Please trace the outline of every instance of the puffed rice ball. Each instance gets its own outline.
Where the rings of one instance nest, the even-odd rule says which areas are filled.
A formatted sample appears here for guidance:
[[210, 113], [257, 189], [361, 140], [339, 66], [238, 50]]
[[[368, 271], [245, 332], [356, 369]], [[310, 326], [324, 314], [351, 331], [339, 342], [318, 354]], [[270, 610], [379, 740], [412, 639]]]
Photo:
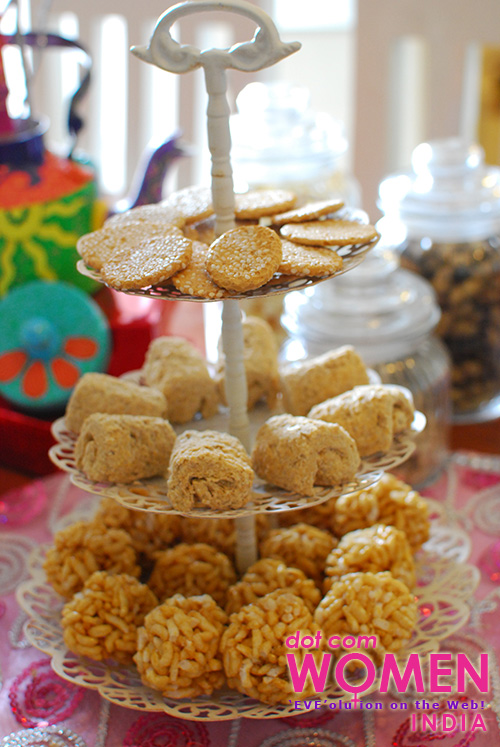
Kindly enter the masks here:
[[321, 586], [327, 556], [337, 544], [337, 540], [331, 533], [303, 523], [299, 523], [287, 528], [272, 529], [260, 544], [260, 553], [262, 557], [282, 559], [288, 566], [298, 568], [303, 571], [305, 575], [313, 579], [317, 585]]
[[294, 594], [278, 589], [257, 600], [231, 615], [229, 625], [222, 636], [221, 647], [224, 668], [229, 687], [267, 704], [287, 703], [290, 698], [307, 697], [312, 694], [312, 685], [308, 683], [303, 693], [297, 696], [292, 688], [286, 656], [291, 651], [286, 646], [285, 642], [288, 637], [300, 630], [303, 635], [313, 635], [316, 631], [311, 614], [304, 601]]
[[187, 598], [180, 594], [176, 594], [154, 609], [146, 616], [143, 627], [139, 628], [137, 652], [134, 659], [143, 684], [161, 692], [163, 696], [175, 698], [193, 698], [202, 695], [209, 695], [224, 684], [221, 656], [219, 652], [220, 641], [227, 619], [225, 613], [209, 595], [194, 596]]
[[106, 527], [123, 529], [130, 535], [134, 548], [138, 554], [144, 555], [147, 559], [152, 559], [155, 553], [172, 545], [180, 535], [181, 527], [180, 517], [175, 515], [166, 515], [150, 512], [130, 509], [120, 504], [112, 498], [103, 498], [93, 519]]
[[[236, 553], [236, 527], [233, 519], [225, 518], [212, 518], [182, 517], [181, 526], [181, 536], [183, 541], [189, 544], [203, 542], [213, 547], [226, 555], [233, 561]], [[269, 518], [264, 514], [256, 514], [255, 521], [258, 540], [263, 539], [269, 530]]]
[[[342, 637], [348, 635], [378, 636], [376, 649], [363, 649], [363, 653], [373, 657], [377, 665], [382, 663], [385, 653], [399, 651], [410, 638], [417, 621], [417, 605], [413, 595], [404, 583], [396, 579], [388, 572], [374, 573], [368, 572], [349, 573], [333, 584], [318, 606], [314, 614], [314, 619], [326, 640], [335, 635]], [[350, 653], [356, 649], [349, 649]]]
[[403, 482], [390, 473], [385, 473], [377, 483], [364, 490], [348, 495], [343, 495], [336, 500], [332, 528], [336, 535], [341, 536], [353, 530], [368, 527], [375, 523], [392, 525], [405, 532], [414, 553], [428, 540], [430, 526], [428, 505], [423, 497], [409, 485]]
[[126, 574], [111, 574], [105, 571], [97, 571], [86, 581], [82, 591], [77, 593], [71, 600], [64, 605], [62, 613], [62, 624], [64, 641], [70, 651], [99, 661], [111, 658], [123, 664], [130, 664], [137, 649], [137, 629], [143, 623], [145, 615], [158, 605], [158, 600], [150, 589], [133, 577]]
[[149, 580], [148, 584], [160, 600], [164, 600], [178, 593], [188, 596], [203, 594], [209, 594], [222, 608], [225, 604], [228, 587], [236, 582], [236, 574], [231, 562], [227, 556], [204, 543], [187, 544], [182, 543], [157, 554], [155, 565]]
[[85, 582], [95, 571], [104, 570], [114, 573], [124, 573], [138, 578], [140, 571], [130, 534], [121, 529], [110, 529], [91, 521], [79, 521], [55, 533], [54, 544], [46, 553], [44, 568], [48, 581], [57, 593], [68, 599], [83, 588]]
[[324, 592], [328, 591], [334, 582], [339, 580], [343, 575], [360, 571], [367, 571], [375, 573], [389, 570], [393, 576], [403, 582], [410, 590], [415, 584], [416, 579], [415, 570], [415, 565], [411, 549], [404, 533], [392, 526], [377, 524], [368, 528], [351, 532], [341, 538], [337, 547], [333, 549], [326, 559], [325, 569]]
[[303, 600], [312, 614], [321, 598], [320, 592], [312, 579], [306, 577], [304, 573], [297, 568], [290, 568], [281, 560], [268, 558], [264, 558], [259, 560], [250, 567], [239, 582], [231, 586], [228, 591], [225, 610], [229, 614], [239, 611], [244, 606], [251, 603], [277, 589], [282, 589], [294, 594]]
[[279, 522], [280, 526], [288, 526], [299, 523], [303, 523], [311, 525], [335, 534], [332, 530], [334, 511], [337, 497], [333, 497], [320, 504], [297, 510], [283, 512], [279, 514]]

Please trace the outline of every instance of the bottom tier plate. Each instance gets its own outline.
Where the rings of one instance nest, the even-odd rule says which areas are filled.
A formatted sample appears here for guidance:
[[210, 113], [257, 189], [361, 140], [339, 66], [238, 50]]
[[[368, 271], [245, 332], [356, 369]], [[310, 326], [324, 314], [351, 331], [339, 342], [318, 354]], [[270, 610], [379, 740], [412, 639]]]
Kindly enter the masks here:
[[[163, 712], [182, 719], [208, 721], [229, 720], [243, 717], [255, 719], [288, 717], [296, 713], [292, 704], [269, 706], [230, 690], [219, 691], [210, 698], [202, 697], [191, 700], [175, 700], [166, 698], [142, 684], [136, 671], [132, 668], [92, 661], [75, 655], [68, 651], [63, 639], [60, 618], [63, 601], [48, 584], [42, 567], [44, 550], [38, 547], [30, 558], [30, 578], [19, 587], [17, 594], [18, 602], [29, 618], [25, 631], [31, 644], [51, 657], [52, 667], [57, 674], [74, 684], [98, 691], [102, 697], [119, 706], [149, 712]], [[411, 641], [402, 653], [402, 659], [412, 652], [424, 655], [439, 649], [440, 642], [465, 625], [470, 615], [469, 602], [479, 582], [479, 570], [466, 562], [470, 551], [468, 536], [460, 529], [440, 524], [439, 519], [432, 522], [430, 539], [417, 554], [417, 586], [415, 591], [420, 613]], [[336, 686], [332, 686], [320, 696], [326, 706], [344, 697], [350, 700], [352, 696]], [[431, 503], [431, 515], [440, 516], [439, 505]]]

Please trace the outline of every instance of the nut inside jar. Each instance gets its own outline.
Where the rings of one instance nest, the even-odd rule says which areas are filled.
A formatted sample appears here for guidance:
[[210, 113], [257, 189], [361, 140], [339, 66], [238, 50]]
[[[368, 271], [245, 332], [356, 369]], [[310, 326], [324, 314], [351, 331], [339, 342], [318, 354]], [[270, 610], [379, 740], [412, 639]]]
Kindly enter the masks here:
[[408, 241], [402, 251], [401, 264], [408, 269], [418, 272], [430, 282], [436, 293], [443, 314], [436, 331], [449, 350], [452, 360], [452, 398], [455, 417], [479, 412], [487, 408], [494, 398], [500, 394], [500, 241], [495, 237], [487, 240], [463, 243], [433, 243], [428, 239]]

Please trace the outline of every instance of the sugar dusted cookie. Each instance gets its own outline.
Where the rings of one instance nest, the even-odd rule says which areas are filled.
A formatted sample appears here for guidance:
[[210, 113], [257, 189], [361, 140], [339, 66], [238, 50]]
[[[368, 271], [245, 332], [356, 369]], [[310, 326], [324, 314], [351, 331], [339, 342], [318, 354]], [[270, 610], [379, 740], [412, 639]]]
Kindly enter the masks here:
[[333, 199], [308, 203], [302, 206], [289, 211], [272, 216], [271, 220], [274, 225], [283, 225], [289, 223], [301, 223], [305, 221], [310, 221], [335, 212], [344, 206], [344, 202], [339, 199], [335, 200]]
[[202, 431], [187, 430], [179, 436], [171, 458], [167, 485], [168, 495], [173, 507], [181, 511], [188, 511], [201, 505], [214, 509], [240, 508], [251, 500], [254, 476], [249, 457], [240, 441], [229, 434], [210, 430]]
[[282, 387], [285, 400], [285, 409], [295, 415], [306, 415], [313, 405], [335, 396], [357, 385], [369, 384], [368, 372], [361, 358], [352, 346], [343, 346], [316, 357], [294, 365], [290, 365], [282, 369], [281, 374]]
[[334, 250], [330, 248], [307, 246], [292, 242], [287, 240], [282, 240], [282, 259], [277, 271], [284, 275], [289, 275], [301, 277], [320, 277], [326, 275], [332, 275], [342, 270], [343, 262], [342, 258], [338, 256]]
[[316, 405], [309, 411], [309, 417], [339, 424], [349, 432], [356, 442], [361, 457], [389, 450], [396, 434], [410, 427], [415, 412], [410, 392], [403, 388], [393, 385], [366, 385], [355, 387], [351, 390]]
[[156, 417], [167, 417], [167, 402], [164, 395], [158, 390], [143, 386], [103, 373], [90, 372], [83, 375], [76, 384], [68, 402], [65, 415], [66, 425], [71, 431], [78, 433], [87, 417], [95, 412], [114, 414], [144, 415]]
[[[108, 226], [84, 235], [78, 239], [76, 247], [78, 252], [86, 264], [94, 269], [99, 271], [102, 267], [104, 262], [117, 256], [121, 256], [128, 253], [133, 249], [128, 232], [121, 227]], [[144, 226], [139, 226], [139, 241], [144, 237]]]
[[311, 495], [315, 485], [335, 485], [352, 479], [359, 465], [359, 455], [354, 441], [342, 427], [331, 429], [321, 427], [321, 421], [285, 414], [271, 417], [258, 431], [252, 454], [252, 462], [254, 470], [263, 480], [287, 490], [305, 495]]
[[210, 376], [205, 359], [191, 344], [182, 338], [167, 336], [161, 336], [152, 341], [147, 352], [143, 369], [144, 378], [148, 386], [161, 390], [169, 403], [169, 420], [173, 423], [186, 423], [199, 413], [206, 418], [213, 416], [218, 410], [218, 402], [216, 384]]
[[[185, 226], [183, 230], [184, 235], [194, 241], [199, 241], [209, 246], [216, 238], [215, 227], [216, 223], [215, 214], [206, 219], [195, 223], [193, 223]], [[258, 220], [235, 220], [234, 227], [236, 228], [248, 225], [258, 225]]]
[[289, 190], [277, 189], [258, 189], [235, 195], [235, 215], [237, 219], [254, 219], [275, 214], [292, 208], [296, 205], [297, 198], [295, 194]]
[[213, 242], [209, 249], [207, 260], [207, 270], [210, 276], [216, 284], [228, 290], [238, 292], [244, 292], [258, 288], [269, 281], [279, 266], [282, 258], [281, 241], [275, 232], [268, 228], [260, 226], [244, 226], [229, 230]]
[[199, 241], [193, 241], [191, 258], [187, 267], [174, 275], [171, 279], [172, 284], [178, 290], [187, 295], [200, 298], [209, 298], [213, 299], [222, 297], [226, 294], [224, 290], [214, 283], [206, 269], [206, 263], [208, 248], [206, 244]]
[[90, 480], [109, 482], [126, 483], [166, 473], [176, 435], [170, 424], [164, 419], [146, 416], [122, 415], [95, 413], [86, 418], [75, 447], [75, 464]]
[[189, 224], [204, 220], [213, 214], [212, 195], [210, 187], [195, 186], [191, 186], [175, 192], [170, 195], [162, 204], [179, 212], [183, 217], [186, 224]]
[[285, 238], [298, 243], [318, 246], [349, 245], [363, 244], [374, 240], [380, 235], [372, 225], [359, 223], [354, 221], [330, 219], [328, 220], [311, 221], [299, 224], [292, 223], [283, 225], [280, 230], [281, 235]]
[[185, 223], [185, 219], [183, 215], [180, 211], [164, 202], [142, 205], [130, 209], [124, 212], [115, 214], [106, 220], [104, 225], [107, 227], [121, 225], [127, 225], [131, 223], [143, 222], [148, 224], [173, 225], [181, 229]]
[[154, 223], [150, 224], [143, 221], [136, 221], [124, 223], [111, 223], [98, 230], [80, 237], [77, 242], [77, 251], [86, 263], [99, 272], [107, 261], [114, 261], [129, 255], [145, 240], [166, 235], [172, 235], [182, 237], [182, 233], [179, 228], [171, 224], [167, 225]]
[[192, 241], [182, 236], [168, 234], [163, 236], [154, 236], [140, 241], [131, 253], [124, 256], [106, 261], [101, 268], [101, 277], [106, 284], [119, 290], [138, 289], [161, 284], [188, 265], [192, 254]]
[[210, 217], [198, 222], [186, 225], [183, 230], [186, 237], [191, 239], [194, 241], [198, 241], [208, 246], [216, 239], [215, 230], [215, 215], [210, 216]]

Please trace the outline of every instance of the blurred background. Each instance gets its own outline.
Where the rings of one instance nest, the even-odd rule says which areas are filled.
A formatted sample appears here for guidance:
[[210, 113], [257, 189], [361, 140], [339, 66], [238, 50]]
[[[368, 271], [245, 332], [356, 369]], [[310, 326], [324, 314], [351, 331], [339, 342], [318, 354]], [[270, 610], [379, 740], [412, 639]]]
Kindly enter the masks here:
[[[262, 308], [251, 307], [274, 324], [281, 344], [286, 333], [306, 357], [342, 344], [338, 332], [346, 329], [372, 366], [386, 366], [387, 380], [403, 371], [408, 379], [397, 381], [431, 400], [420, 408], [437, 423], [440, 442], [447, 447], [449, 378], [457, 423], [500, 422], [500, 65], [500, 3], [496, 0], [307, 0], [251, 0], [271, 16], [283, 41], [301, 41], [301, 49], [267, 70], [249, 74], [231, 70], [227, 73], [236, 190], [257, 186], [290, 186], [305, 200], [340, 195], [349, 206], [363, 209], [382, 234], [382, 241], [363, 271]], [[150, 339], [160, 334], [189, 334], [194, 343], [209, 348], [200, 309], [190, 308], [189, 322], [179, 316], [194, 305], [135, 298], [99, 286], [75, 270], [77, 237], [101, 226], [107, 214], [154, 201], [190, 184], [211, 184], [206, 129], [206, 93], [202, 70], [176, 75], [144, 63], [130, 53], [131, 46], [147, 46], [158, 18], [171, 5], [159, 0], [0, 0], [0, 273], [0, 395], [0, 437], [13, 446], [2, 458], [24, 468], [31, 459], [29, 434], [39, 425], [48, 443], [52, 387], [59, 408], [83, 366], [66, 366], [59, 377], [45, 374], [51, 358], [61, 368], [59, 342], [42, 359], [36, 345], [47, 344], [38, 324], [50, 306], [52, 328], [63, 319], [55, 296], [46, 302], [30, 282], [78, 284], [88, 295], [65, 306], [80, 305], [83, 321], [99, 306], [109, 350], [98, 366], [116, 375], [140, 366]], [[213, 11], [183, 17], [172, 30], [175, 40], [201, 49], [226, 48], [254, 37], [255, 23], [236, 13]], [[206, 316], [205, 327], [217, 343], [221, 309], [204, 304], [218, 319]], [[403, 347], [388, 357], [384, 339], [395, 340], [390, 318], [397, 322]], [[25, 123], [40, 151], [34, 154], [23, 148]], [[19, 340], [19, 309], [29, 307], [29, 324]], [[401, 224], [392, 213], [408, 218], [408, 240], [395, 235]], [[486, 449], [499, 448], [500, 428], [488, 432]], [[453, 356], [452, 367], [432, 336], [435, 330]], [[379, 200], [379, 187], [392, 173], [397, 179], [387, 181], [391, 199]], [[41, 470], [47, 470], [46, 443], [40, 442]], [[100, 331], [93, 326], [84, 333], [94, 342]], [[416, 377], [416, 356], [422, 353], [421, 378]], [[431, 283], [416, 287], [416, 272]], [[70, 328], [58, 333], [62, 340], [74, 333]], [[442, 453], [430, 439], [428, 452]], [[344, 325], [348, 314], [353, 314], [351, 328]], [[381, 228], [382, 206], [387, 228]], [[40, 416], [27, 421], [24, 412]], [[19, 139], [22, 163], [17, 162]]]
[[[413, 147], [429, 138], [462, 136], [482, 143], [488, 163], [498, 163], [500, 150], [500, 4], [495, 0], [439, 0], [308, 0], [307, 8], [298, 0], [254, 0], [272, 16], [284, 40], [300, 39], [303, 48], [276, 66], [255, 75], [259, 80], [283, 80], [308, 89], [311, 109], [328, 115], [340, 122], [350, 147], [344, 155], [344, 168], [352, 172], [361, 185], [363, 206], [374, 221], [379, 215], [375, 207], [378, 183], [390, 171], [408, 167]], [[178, 76], [145, 65], [128, 53], [130, 46], [146, 44], [157, 19], [169, 4], [158, 0], [20, 0], [4, 4], [0, 29], [4, 33], [33, 29], [50, 31], [78, 41], [92, 54], [92, 83], [81, 108], [85, 122], [78, 144], [95, 163], [102, 193], [114, 201], [124, 196], [131, 184], [139, 160], [149, 144], [163, 141], [169, 133], [180, 131], [192, 157], [182, 160], [177, 170], [169, 172], [167, 189], [207, 180], [205, 140], [204, 89], [201, 73]], [[50, 148], [64, 150], [68, 136], [65, 119], [67, 99], [78, 81], [80, 61], [71, 51], [47, 54], [24, 52], [33, 71], [28, 93], [20, 66], [21, 51], [12, 46], [4, 49], [4, 61], [9, 83], [9, 111], [18, 117], [29, 97], [34, 111], [48, 115], [51, 127], [45, 141]], [[238, 15], [207, 14], [206, 23], [195, 31], [192, 18], [184, 18], [176, 32], [180, 41], [198, 46], [227, 46], [252, 36], [255, 25]], [[229, 73], [230, 101], [235, 112], [238, 93], [251, 80], [248, 74]]]

